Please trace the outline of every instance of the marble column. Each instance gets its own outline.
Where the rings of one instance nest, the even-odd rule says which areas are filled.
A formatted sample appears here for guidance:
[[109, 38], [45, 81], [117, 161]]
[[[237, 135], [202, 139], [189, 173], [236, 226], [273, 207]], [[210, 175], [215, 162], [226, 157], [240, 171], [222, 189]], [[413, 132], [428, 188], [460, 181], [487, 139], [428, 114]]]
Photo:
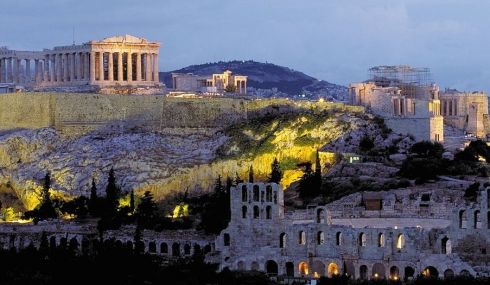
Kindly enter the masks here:
[[158, 54], [153, 54], [153, 81], [155, 82], [159, 82], [159, 77], [158, 58]]
[[62, 82], [62, 56], [61, 54], [57, 54], [56, 57], [56, 82]]
[[84, 62], [84, 77], [83, 75], [84, 80], [90, 80], [90, 53], [85, 53], [83, 54]]
[[122, 52], [118, 52], [118, 63], [117, 61], [118, 67], [118, 81], [121, 82], [123, 81], [123, 62], [122, 64], [123, 57]]
[[131, 82], [133, 78], [133, 75], [132, 70], [133, 72], [132, 63], [132, 54], [133, 53], [129, 52], [127, 54], [127, 81], [130, 82]]
[[13, 58], [13, 83], [18, 84], [19, 82], [19, 60], [17, 58]]
[[76, 69], [75, 60], [75, 53], [73, 53], [69, 54], [69, 60], [70, 82], [71, 82], [75, 81], [75, 73]]
[[147, 82], [151, 81], [152, 80], [151, 71], [151, 64], [152, 60], [151, 59], [151, 55], [150, 53], [146, 53], [145, 56], [145, 65], [146, 63], [145, 70], [145, 78]]
[[50, 57], [51, 64], [50, 65], [51, 68], [49, 69], [51, 70], [50, 73], [51, 77], [50, 78], [50, 82], [55, 82], [57, 77], [56, 78], [57, 74], [56, 64], [57, 64], [56, 60], [56, 56], [55, 54], [51, 54]]
[[100, 81], [104, 81], [105, 80], [104, 75], [104, 52], [99, 52], [99, 79]]
[[90, 83], [92, 84], [94, 83], [96, 78], [95, 73], [95, 61], [96, 55], [95, 57], [95, 52], [90, 52]]
[[40, 81], [40, 78], [39, 59], [35, 59], [34, 62], [34, 82], [36, 82], [36, 83]]
[[4, 69], [5, 62], [3, 58], [0, 58], [0, 83], [3, 83], [4, 81], [4, 71], [5, 67]]
[[30, 61], [32, 60], [28, 59], [25, 59], [26, 65], [25, 70], [26, 68], [25, 73], [25, 75], [26, 83], [31, 82], [31, 78]]
[[8, 58], [7, 61], [7, 65], [6, 78], [6, 82], [10, 83], [11, 82], [13, 81], [13, 67], [12, 58]]
[[43, 71], [41, 77], [42, 81], [47, 82], [50, 80], [50, 62], [49, 55], [46, 55], [44, 59], [42, 60], [43, 64]]
[[141, 72], [142, 68], [141, 53], [136, 53], [136, 81], [140, 82], [141, 80]]
[[76, 77], [77, 81], [79, 81], [83, 78], [81, 78], [82, 74], [82, 65], [81, 54], [82, 53], [78, 52], [76, 53], [75, 54], [75, 61], [76, 73]]
[[69, 61], [68, 54], [63, 54], [63, 60], [62, 58], [63, 64], [63, 81], [66, 82], [69, 80]]
[[113, 57], [113, 53], [111, 52], [109, 52], [108, 55], [108, 80], [111, 82], [115, 81], [114, 80], [114, 71], [113, 67], [114, 67]]

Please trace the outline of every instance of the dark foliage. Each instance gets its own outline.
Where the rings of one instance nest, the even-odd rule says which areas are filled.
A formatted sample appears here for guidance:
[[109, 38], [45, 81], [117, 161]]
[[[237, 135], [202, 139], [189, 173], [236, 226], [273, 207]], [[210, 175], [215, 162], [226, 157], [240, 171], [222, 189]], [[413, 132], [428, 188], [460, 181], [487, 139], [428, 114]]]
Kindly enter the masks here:
[[361, 138], [361, 139], [359, 143], [359, 149], [364, 152], [366, 152], [374, 148], [374, 142], [369, 136], [365, 135]]
[[25, 212], [24, 218], [29, 219], [33, 219], [34, 223], [37, 223], [42, 220], [53, 219], [58, 217], [57, 213], [50, 196], [49, 190], [51, 187], [51, 178], [49, 172], [45, 175], [43, 188], [42, 193], [42, 199], [40, 204], [35, 210]]
[[276, 183], [280, 183], [281, 179], [282, 181], [283, 174], [278, 160], [276, 159], [278, 158], [274, 158], [274, 160], [272, 164], [271, 165], [271, 173], [270, 173], [268, 181], [271, 182]]
[[153, 229], [158, 222], [157, 210], [157, 206], [153, 200], [153, 196], [150, 191], [146, 191], [141, 199], [140, 203], [137, 208], [135, 214], [138, 227], [142, 229]]
[[472, 184], [465, 190], [464, 198], [470, 201], [476, 202], [478, 192], [480, 187], [480, 183], [478, 182], [476, 182]]
[[216, 181], [213, 193], [204, 195], [191, 201], [194, 206], [194, 211], [201, 213], [201, 222], [199, 226], [201, 228], [207, 233], [217, 234], [227, 226], [230, 220], [231, 215], [230, 208], [230, 193], [228, 188], [222, 185], [221, 179], [220, 175], [216, 180]]

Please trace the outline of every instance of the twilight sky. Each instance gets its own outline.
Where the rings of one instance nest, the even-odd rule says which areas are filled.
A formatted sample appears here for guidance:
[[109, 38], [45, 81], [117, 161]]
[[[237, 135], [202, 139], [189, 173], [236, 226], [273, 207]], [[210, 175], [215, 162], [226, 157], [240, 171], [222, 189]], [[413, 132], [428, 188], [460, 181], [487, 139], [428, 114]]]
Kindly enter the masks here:
[[132, 34], [161, 42], [160, 59], [160, 70], [171, 70], [193, 64], [235, 59], [250, 59], [284, 65], [324, 80], [345, 85], [353, 81], [360, 81], [366, 79], [368, 68], [375, 65], [407, 64], [415, 66], [431, 68], [434, 80], [443, 88], [447, 87], [470, 91], [479, 90], [490, 91], [490, 0], [231, 0], [225, 1], [209, 0], [6, 0], [0, 0], [4, 9], [0, 9], [0, 46], [7, 46], [13, 49], [37, 50], [71, 43], [73, 26], [77, 43], [119, 34]]

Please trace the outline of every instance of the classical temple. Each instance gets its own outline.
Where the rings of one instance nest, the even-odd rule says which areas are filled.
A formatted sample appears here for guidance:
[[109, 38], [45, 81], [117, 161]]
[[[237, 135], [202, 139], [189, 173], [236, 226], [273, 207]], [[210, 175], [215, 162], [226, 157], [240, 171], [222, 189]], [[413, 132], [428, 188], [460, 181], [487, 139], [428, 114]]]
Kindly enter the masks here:
[[90, 41], [80, 45], [60, 46], [40, 51], [21, 51], [11, 50], [5, 47], [0, 48], [0, 83], [9, 84], [22, 87], [28, 90], [45, 90], [112, 93], [162, 93], [163, 86], [159, 81], [158, 70], [159, 43], [129, 35], [106, 38], [100, 41]]

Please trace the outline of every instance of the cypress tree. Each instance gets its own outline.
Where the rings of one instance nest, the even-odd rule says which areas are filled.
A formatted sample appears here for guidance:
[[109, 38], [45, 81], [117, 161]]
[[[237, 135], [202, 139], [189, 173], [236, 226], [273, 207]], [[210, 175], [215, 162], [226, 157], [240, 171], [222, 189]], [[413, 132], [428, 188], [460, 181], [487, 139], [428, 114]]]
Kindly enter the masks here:
[[282, 169], [281, 171], [280, 165], [276, 157], [274, 160], [272, 164], [271, 165], [271, 172], [269, 178], [269, 182], [277, 183], [281, 183], [280, 182], [283, 176]]
[[118, 204], [118, 199], [120, 194], [120, 190], [116, 184], [116, 180], [114, 170], [112, 167], [109, 172], [108, 183], [106, 190], [106, 197], [109, 209], [108, 210], [112, 211], [116, 211]]
[[244, 182], [244, 180], [240, 178], [239, 174], [238, 173], [237, 171], [236, 173], [235, 180], [235, 184], [237, 185]]
[[88, 206], [90, 215], [94, 217], [98, 215], [99, 214], [98, 209], [98, 202], [97, 189], [96, 185], [95, 178], [92, 178], [92, 183], [90, 195], [89, 202]]
[[250, 183], [254, 183], [254, 174], [253, 165], [251, 165], [249, 169], [249, 181]]
[[319, 155], [319, 151], [317, 149], [316, 154], [315, 171], [315, 176], [316, 176], [321, 178], [322, 174], [321, 160]]
[[135, 203], [134, 192], [135, 191], [131, 190], [130, 195], [130, 202], [129, 204], [130, 212], [133, 213], [135, 209]]
[[136, 211], [137, 221], [138, 226], [144, 229], [152, 229], [154, 226], [156, 221], [157, 215], [156, 216], [157, 207], [154, 201], [153, 202], [153, 197], [150, 191], [146, 191], [141, 199], [141, 201]]
[[224, 189], [221, 179], [221, 175], [219, 175], [217, 179], [216, 179], [214, 191], [216, 195], [217, 193], [218, 195], [224, 193]]

